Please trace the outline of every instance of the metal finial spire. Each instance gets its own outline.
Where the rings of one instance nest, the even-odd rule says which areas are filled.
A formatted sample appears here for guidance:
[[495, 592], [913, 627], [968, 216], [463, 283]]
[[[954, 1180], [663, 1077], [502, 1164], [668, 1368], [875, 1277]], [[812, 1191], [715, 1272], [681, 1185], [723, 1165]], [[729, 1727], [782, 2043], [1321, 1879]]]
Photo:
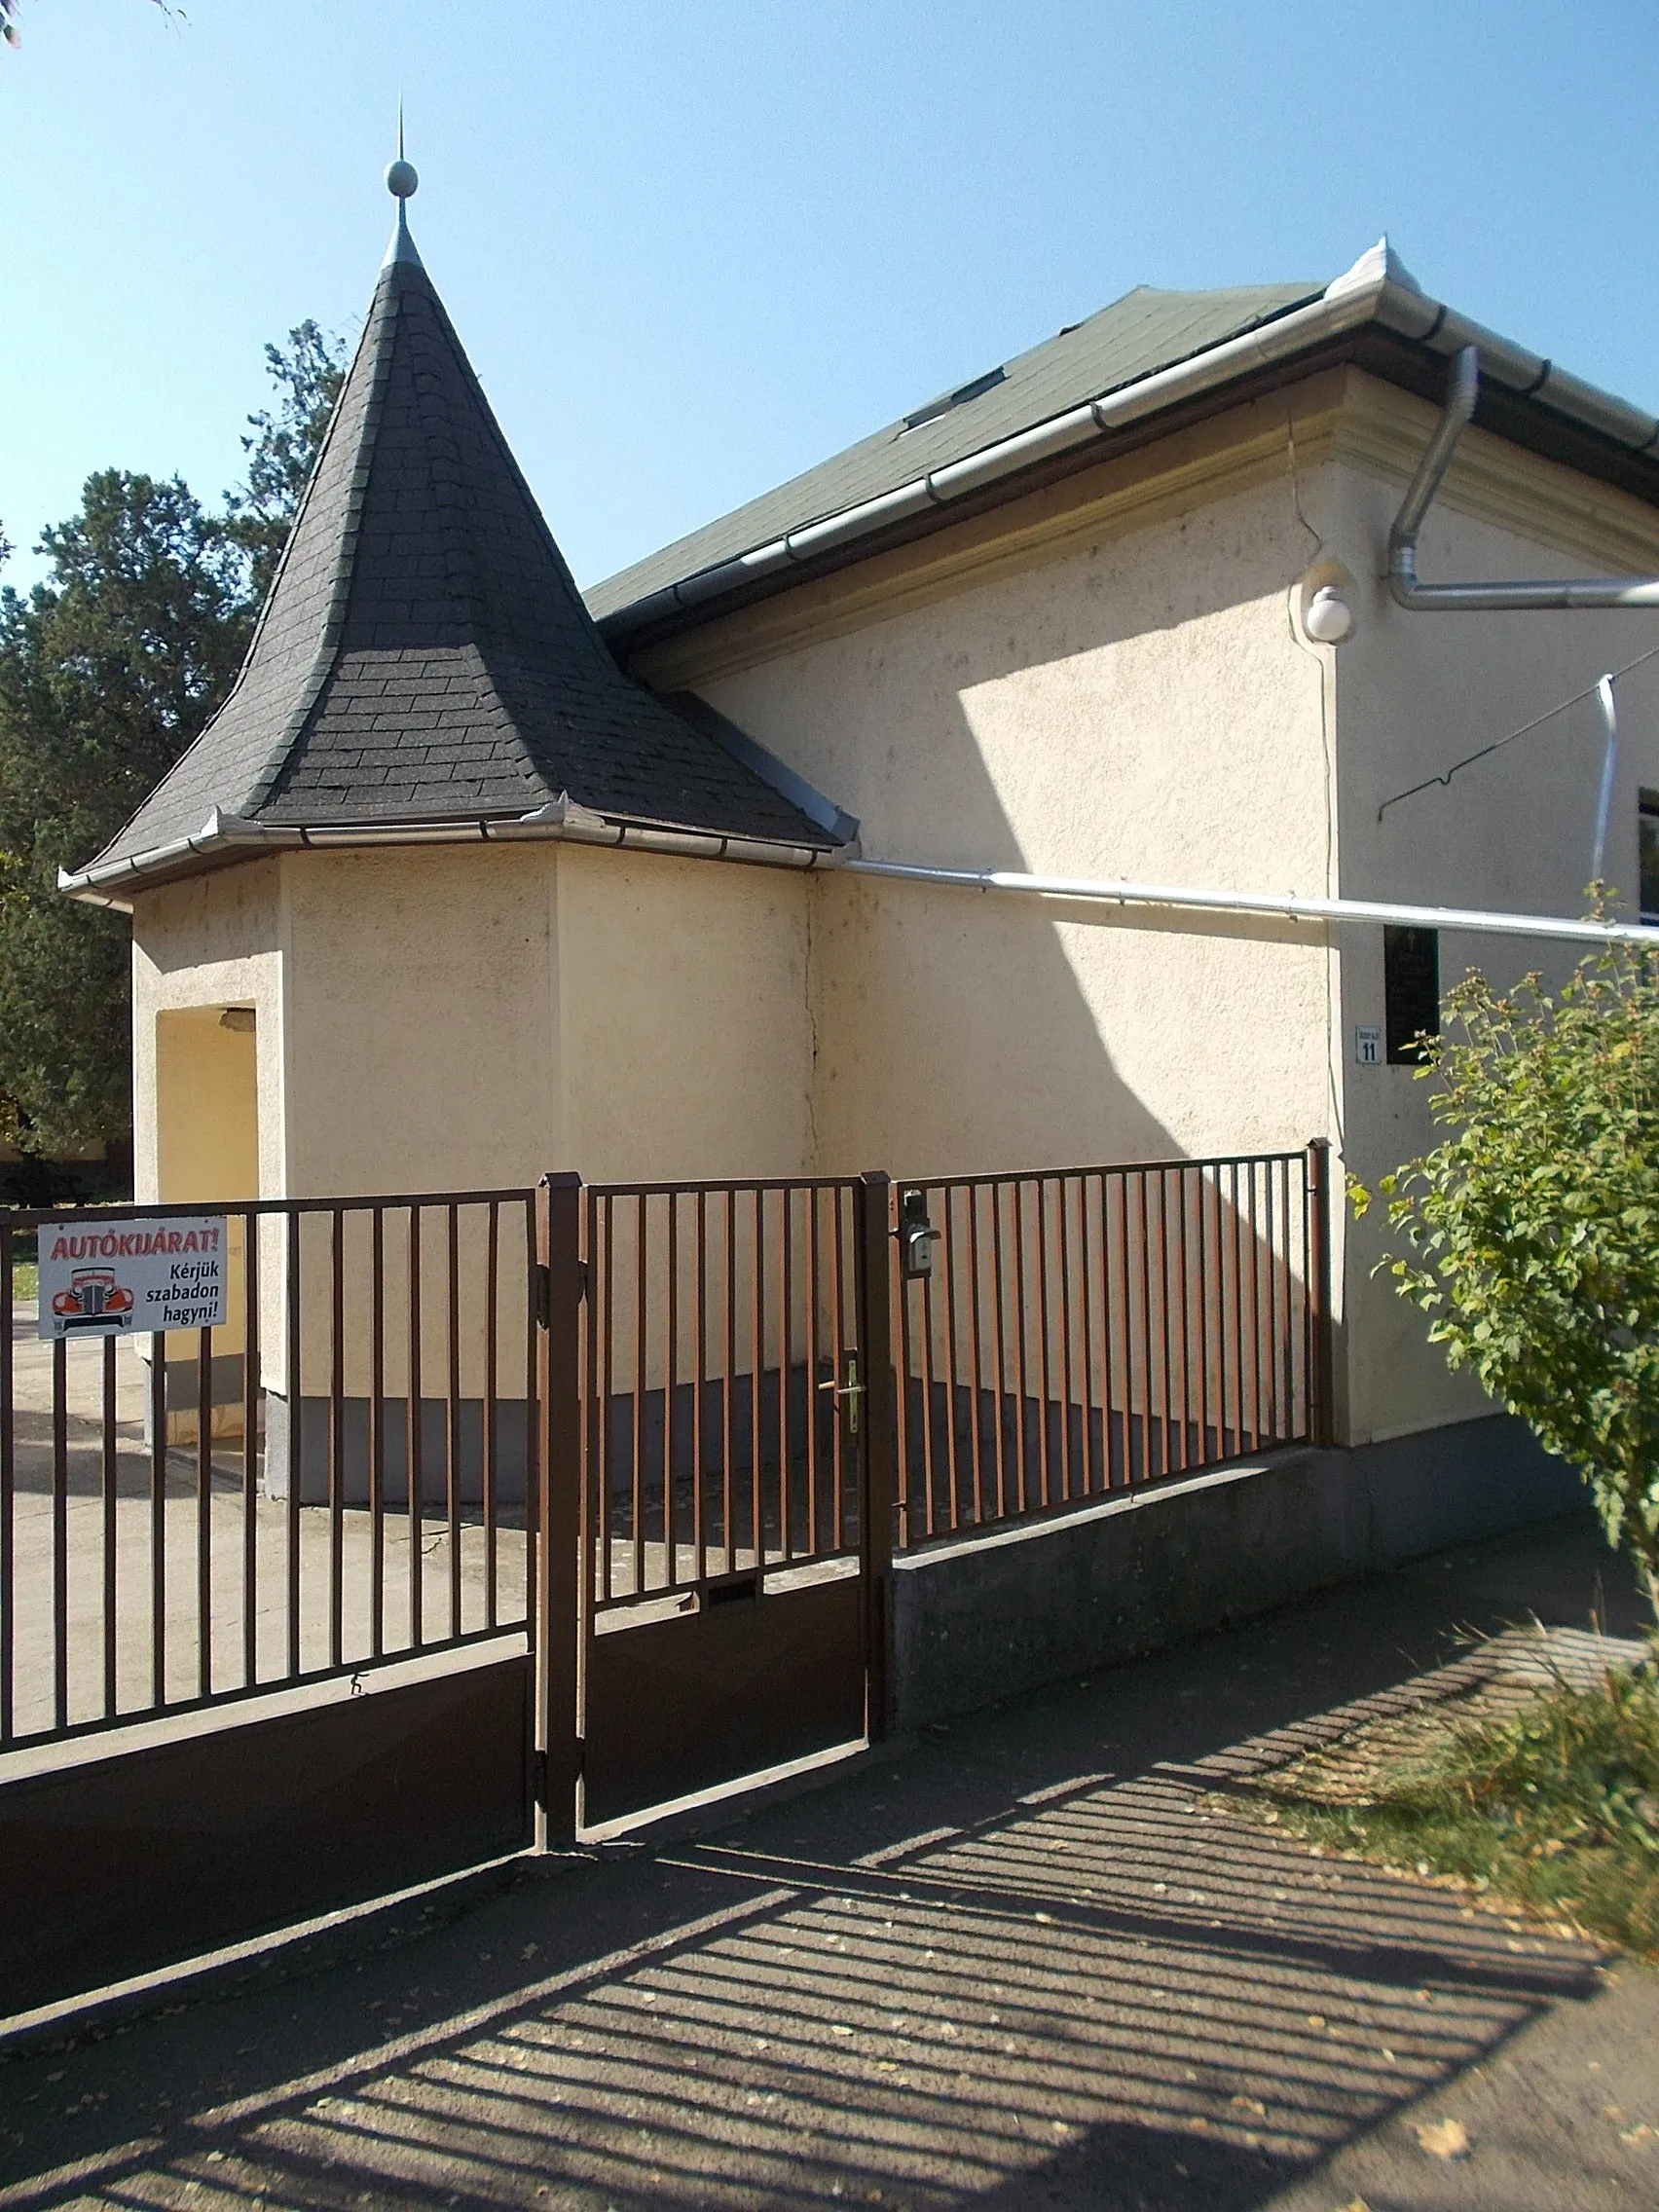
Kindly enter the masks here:
[[407, 201], [417, 191], [419, 180], [415, 166], [406, 160], [404, 153], [404, 123], [401, 97], [398, 104], [397, 156], [384, 173], [387, 187], [399, 203], [399, 231], [407, 229]]
[[386, 258], [386, 263], [406, 262], [419, 266], [419, 257], [409, 231], [407, 219], [407, 203], [418, 188], [418, 172], [405, 157], [402, 100], [398, 104], [397, 155], [385, 171], [385, 184], [398, 202], [398, 219]]

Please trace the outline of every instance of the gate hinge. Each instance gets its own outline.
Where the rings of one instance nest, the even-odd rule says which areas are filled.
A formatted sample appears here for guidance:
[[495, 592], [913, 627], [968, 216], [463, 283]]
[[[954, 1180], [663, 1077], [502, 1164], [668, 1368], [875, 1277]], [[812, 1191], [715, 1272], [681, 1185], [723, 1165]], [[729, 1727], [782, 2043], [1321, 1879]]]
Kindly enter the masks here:
[[[547, 1264], [537, 1262], [535, 1267], [534, 1293], [535, 1321], [543, 1330], [551, 1327], [551, 1269]], [[578, 1304], [587, 1301], [589, 1277], [588, 1262], [579, 1260], [573, 1263], [575, 1296]]]

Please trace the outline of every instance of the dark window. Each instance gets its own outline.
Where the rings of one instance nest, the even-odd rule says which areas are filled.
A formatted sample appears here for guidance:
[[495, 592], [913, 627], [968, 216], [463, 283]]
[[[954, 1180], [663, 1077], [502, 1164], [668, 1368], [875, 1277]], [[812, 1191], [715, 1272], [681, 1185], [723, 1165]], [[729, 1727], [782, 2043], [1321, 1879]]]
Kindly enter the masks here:
[[1640, 794], [1639, 830], [1640, 843], [1640, 890], [1641, 917], [1643, 922], [1659, 922], [1659, 792], [1643, 789]]
[[905, 416], [902, 435], [938, 419], [957, 407], [968, 403], [1006, 381], [1006, 369], [999, 366]]
[[1434, 930], [1390, 926], [1384, 928], [1384, 997], [1386, 1060], [1390, 1064], [1419, 1065], [1422, 1056], [1418, 1037], [1440, 1034], [1438, 935]]

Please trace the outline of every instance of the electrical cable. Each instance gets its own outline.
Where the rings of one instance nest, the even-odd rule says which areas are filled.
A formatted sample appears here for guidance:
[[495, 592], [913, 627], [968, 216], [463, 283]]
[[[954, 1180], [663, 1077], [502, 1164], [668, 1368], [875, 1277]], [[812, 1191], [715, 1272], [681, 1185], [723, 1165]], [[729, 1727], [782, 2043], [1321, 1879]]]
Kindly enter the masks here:
[[1379, 808], [1377, 818], [1380, 823], [1390, 806], [1438, 786], [1449, 787], [1453, 777], [1463, 769], [1489, 756], [1580, 703], [1596, 696], [1601, 681], [1615, 682], [1649, 660], [1659, 657], [1659, 646], [1655, 646], [1591, 683], [1502, 737], [1453, 763], [1446, 771], [1419, 782], [1384, 800]]

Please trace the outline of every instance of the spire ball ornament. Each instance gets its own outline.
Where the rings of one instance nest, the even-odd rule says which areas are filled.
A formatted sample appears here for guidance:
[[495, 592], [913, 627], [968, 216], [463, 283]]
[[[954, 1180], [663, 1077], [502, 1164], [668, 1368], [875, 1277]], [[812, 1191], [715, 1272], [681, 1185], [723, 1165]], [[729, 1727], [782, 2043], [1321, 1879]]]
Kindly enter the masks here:
[[400, 154], [386, 169], [385, 180], [388, 192], [401, 202], [406, 202], [418, 191], [419, 177], [415, 166]]

